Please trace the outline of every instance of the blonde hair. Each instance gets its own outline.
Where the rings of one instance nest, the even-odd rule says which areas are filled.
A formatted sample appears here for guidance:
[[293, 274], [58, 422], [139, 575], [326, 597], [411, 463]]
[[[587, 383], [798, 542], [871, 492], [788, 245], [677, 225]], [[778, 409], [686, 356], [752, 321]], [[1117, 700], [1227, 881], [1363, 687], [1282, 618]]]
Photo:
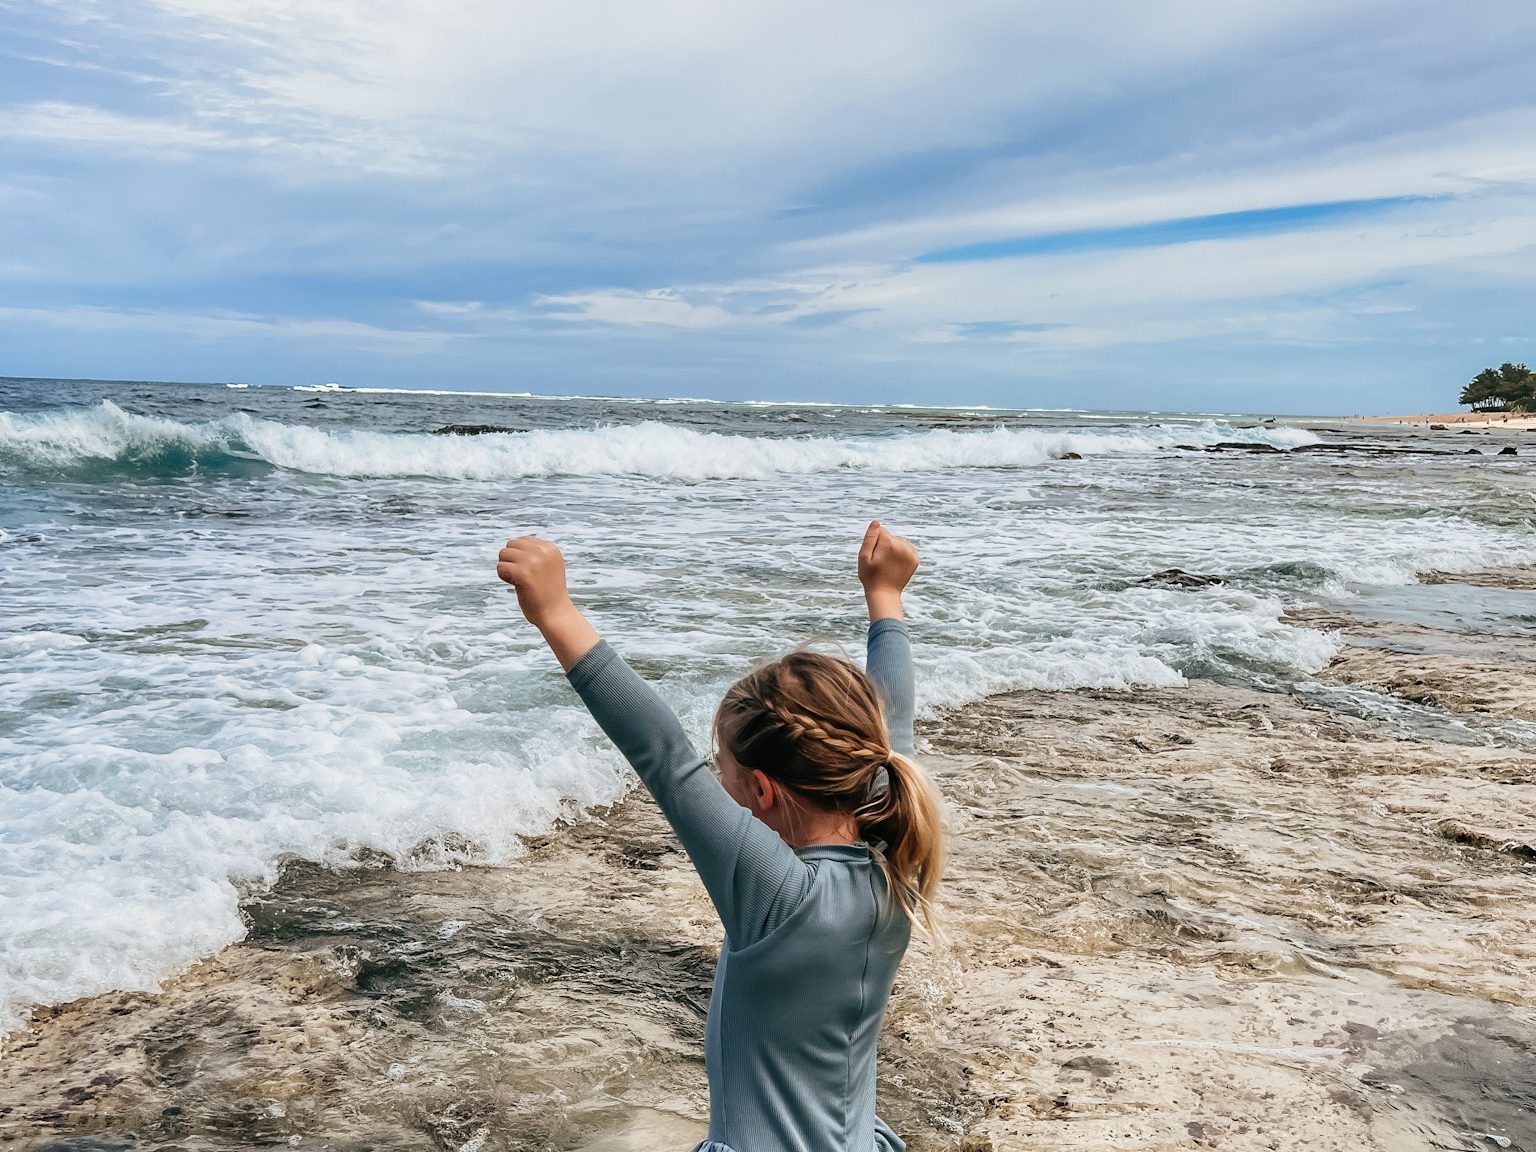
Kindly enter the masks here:
[[941, 805], [937, 789], [921, 766], [890, 748], [882, 703], [871, 677], [848, 660], [801, 648], [748, 674], [729, 688], [716, 713], [715, 728], [719, 743], [743, 769], [762, 771], [803, 802], [854, 817], [862, 838], [883, 843], [877, 857], [901, 908], [913, 923], [937, 934], [933, 903], [944, 863]]

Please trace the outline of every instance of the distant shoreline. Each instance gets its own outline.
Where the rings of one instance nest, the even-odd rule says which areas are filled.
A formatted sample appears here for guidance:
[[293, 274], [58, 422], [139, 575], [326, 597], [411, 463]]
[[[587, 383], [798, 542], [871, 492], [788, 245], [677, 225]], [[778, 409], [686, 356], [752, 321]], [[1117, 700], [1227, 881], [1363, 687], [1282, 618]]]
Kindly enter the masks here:
[[1365, 416], [1352, 418], [1362, 422], [1425, 426], [1440, 424], [1448, 426], [1464, 426], [1481, 429], [1521, 431], [1536, 429], [1536, 414], [1464, 412], [1441, 414]]

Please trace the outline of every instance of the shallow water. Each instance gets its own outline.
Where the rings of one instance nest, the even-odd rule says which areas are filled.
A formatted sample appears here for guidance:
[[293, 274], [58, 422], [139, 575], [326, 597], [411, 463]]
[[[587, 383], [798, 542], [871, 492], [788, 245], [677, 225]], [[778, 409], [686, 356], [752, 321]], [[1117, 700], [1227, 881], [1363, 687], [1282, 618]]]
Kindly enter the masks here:
[[[1337, 637], [1281, 621], [1285, 608], [1325, 600], [1435, 616], [1410, 590], [1419, 570], [1457, 571], [1536, 560], [1535, 493], [1521, 458], [1461, 457], [1457, 438], [1200, 417], [736, 405], [15, 381], [0, 383], [0, 659], [0, 1025], [17, 1021], [27, 1006], [113, 988], [141, 989], [243, 935], [238, 896], [261, 889], [287, 857], [335, 863], [372, 850], [419, 867], [508, 860], [565, 812], [618, 798], [626, 779], [490, 568], [501, 539], [531, 530], [563, 543], [579, 599], [701, 736], [722, 687], [756, 660], [815, 634], [861, 643], [852, 553], [867, 518], [878, 515], [922, 543], [926, 563], [910, 600], [925, 707], [948, 708], [1002, 689], [1179, 684], [1188, 676], [1278, 688], [1307, 683], [1338, 649]], [[1350, 707], [1385, 709], [1410, 737], [1429, 723], [1471, 733], [1465, 742], [1528, 747], [1526, 730], [1414, 715], [1369, 692]], [[1490, 594], [1468, 609], [1476, 626], [1518, 632], [1529, 606]], [[1227, 578], [1195, 591], [1143, 585], [1144, 576], [1173, 567]], [[427, 435], [446, 423], [486, 423], [524, 431], [469, 437]], [[1236, 442], [1283, 451], [1195, 450]]]

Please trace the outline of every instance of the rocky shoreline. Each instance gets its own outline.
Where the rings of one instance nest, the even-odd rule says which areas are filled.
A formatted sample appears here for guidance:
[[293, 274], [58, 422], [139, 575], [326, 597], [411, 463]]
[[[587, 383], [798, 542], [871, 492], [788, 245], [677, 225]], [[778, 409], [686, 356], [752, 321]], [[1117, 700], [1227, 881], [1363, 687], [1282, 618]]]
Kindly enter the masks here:
[[[914, 1150], [1057, 1149], [1536, 1150], [1536, 759], [1510, 742], [1411, 740], [1303, 697], [1195, 682], [1182, 689], [1016, 693], [981, 701], [925, 726], [926, 759], [950, 799], [953, 845], [946, 944], [913, 949], [893, 1000], [882, 1048], [881, 1112]], [[703, 1021], [718, 929], [701, 889], [650, 803], [635, 796], [531, 844], [516, 868], [409, 873], [372, 861], [342, 874], [294, 863], [275, 888], [245, 901], [248, 937], [151, 994], [115, 993], [39, 1011], [29, 1029], [10, 1036], [0, 1068], [0, 1147], [41, 1150], [292, 1148], [493, 1151], [686, 1149], [704, 1133]], [[1536, 719], [1536, 642], [1314, 613], [1297, 621], [1342, 631], [1349, 643], [1323, 676], [1491, 722]]]

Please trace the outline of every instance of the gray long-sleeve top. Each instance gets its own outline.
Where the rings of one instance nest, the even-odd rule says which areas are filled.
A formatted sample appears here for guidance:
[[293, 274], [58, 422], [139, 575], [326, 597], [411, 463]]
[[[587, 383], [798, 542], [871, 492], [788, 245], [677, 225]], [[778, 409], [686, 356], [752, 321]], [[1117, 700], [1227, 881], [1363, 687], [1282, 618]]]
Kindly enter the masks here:
[[[877, 1038], [897, 967], [907, 947], [910, 927], [868, 846], [836, 844], [794, 848], [730, 797], [688, 740], [674, 714], [608, 644], [602, 642], [570, 669], [569, 679], [598, 723], [628, 760], [662, 809], [693, 862], [726, 929], [707, 1018], [706, 1056], [711, 1106], [709, 1136], [694, 1152], [900, 1152], [905, 1144], [874, 1115]], [[912, 755], [913, 679], [908, 630], [901, 620], [882, 619], [869, 626], [867, 667], [884, 701], [891, 747]]]

